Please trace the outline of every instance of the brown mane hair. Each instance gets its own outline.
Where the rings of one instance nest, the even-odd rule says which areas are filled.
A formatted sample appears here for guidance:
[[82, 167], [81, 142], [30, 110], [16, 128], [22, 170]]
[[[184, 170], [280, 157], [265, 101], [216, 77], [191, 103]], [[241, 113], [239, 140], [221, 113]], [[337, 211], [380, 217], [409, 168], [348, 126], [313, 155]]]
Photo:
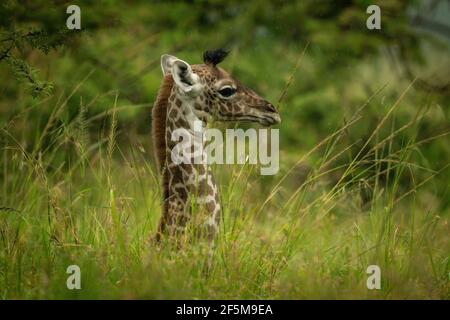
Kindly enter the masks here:
[[162, 216], [164, 220], [167, 215], [168, 209], [167, 204], [167, 200], [169, 196], [168, 187], [168, 179], [167, 170], [164, 168], [166, 159], [166, 123], [168, 100], [174, 83], [172, 75], [169, 74], [165, 76], [159, 89], [157, 97], [152, 110], [152, 136], [156, 159], [159, 172], [162, 176], [163, 209]]

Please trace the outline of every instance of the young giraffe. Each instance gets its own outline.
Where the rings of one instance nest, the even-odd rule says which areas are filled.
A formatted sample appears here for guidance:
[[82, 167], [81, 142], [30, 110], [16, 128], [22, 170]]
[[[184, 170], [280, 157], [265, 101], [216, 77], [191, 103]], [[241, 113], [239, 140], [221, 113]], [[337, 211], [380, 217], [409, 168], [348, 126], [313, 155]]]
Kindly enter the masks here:
[[152, 111], [152, 134], [159, 171], [162, 176], [163, 208], [156, 240], [160, 240], [163, 233], [171, 235], [182, 233], [191, 217], [191, 206], [192, 200], [202, 208], [202, 214], [196, 212], [196, 219], [200, 215], [204, 220], [200, 222], [208, 238], [213, 239], [218, 229], [221, 208], [219, 201], [218, 190], [206, 160], [206, 154], [202, 153], [200, 164], [175, 164], [171, 158], [171, 153], [178, 141], [173, 141], [172, 134], [175, 129], [182, 128], [187, 130], [195, 143], [204, 143], [202, 139], [194, 134], [194, 122], [205, 124], [210, 120], [227, 121], [247, 121], [258, 122], [266, 127], [280, 122], [280, 117], [273, 105], [231, 77], [229, 73], [217, 66], [227, 55], [226, 51], [220, 49], [205, 52], [203, 56], [204, 64], [190, 65], [186, 62], [175, 57], [166, 54], [161, 57], [161, 65], [164, 76], [159, 92]]

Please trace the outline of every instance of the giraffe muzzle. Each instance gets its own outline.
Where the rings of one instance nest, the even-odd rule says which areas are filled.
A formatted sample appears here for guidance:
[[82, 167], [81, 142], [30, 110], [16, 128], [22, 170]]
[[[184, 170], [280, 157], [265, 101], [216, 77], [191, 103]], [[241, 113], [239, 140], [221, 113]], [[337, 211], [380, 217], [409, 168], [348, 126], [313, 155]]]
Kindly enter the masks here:
[[269, 126], [281, 123], [281, 118], [278, 112], [274, 106], [269, 102], [265, 102], [267, 103], [264, 106], [264, 111], [266, 112], [264, 115], [263, 120], [264, 124], [262, 125]]
[[281, 122], [281, 119], [278, 113], [272, 113], [268, 114], [264, 114], [264, 115], [259, 117], [258, 120], [258, 122], [262, 125], [266, 127], [278, 124]]

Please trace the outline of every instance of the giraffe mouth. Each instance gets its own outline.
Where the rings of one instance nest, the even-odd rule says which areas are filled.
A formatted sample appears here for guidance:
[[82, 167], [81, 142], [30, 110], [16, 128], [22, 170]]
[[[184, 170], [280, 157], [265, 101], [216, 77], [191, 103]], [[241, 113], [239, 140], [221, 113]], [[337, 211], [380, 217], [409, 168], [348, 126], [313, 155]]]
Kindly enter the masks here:
[[236, 118], [237, 117], [231, 118], [222, 118], [221, 121], [232, 122], [256, 122], [266, 127], [274, 125], [281, 123], [281, 118], [278, 113], [269, 113], [271, 114], [266, 114], [258, 116], [254, 115], [241, 115], [240, 117]]
[[262, 119], [261, 125], [262, 124], [265, 126], [269, 126], [281, 123], [281, 118], [278, 113], [274, 113], [269, 116], [266, 115], [265, 117], [261, 118], [259, 118]]
[[237, 118], [229, 119], [223, 119], [220, 121], [231, 122], [255, 122], [260, 124], [265, 127], [268, 127], [273, 125], [278, 124], [281, 122], [281, 118], [277, 115], [273, 117], [265, 117], [267, 116], [262, 117], [252, 116], [248, 115], [250, 116], [243, 116], [242, 118], [236, 119]]
[[249, 116], [253, 119], [250, 121], [260, 123], [261, 125], [267, 127], [281, 123], [281, 119], [278, 113], [269, 113], [271, 114], [266, 114], [259, 116]]

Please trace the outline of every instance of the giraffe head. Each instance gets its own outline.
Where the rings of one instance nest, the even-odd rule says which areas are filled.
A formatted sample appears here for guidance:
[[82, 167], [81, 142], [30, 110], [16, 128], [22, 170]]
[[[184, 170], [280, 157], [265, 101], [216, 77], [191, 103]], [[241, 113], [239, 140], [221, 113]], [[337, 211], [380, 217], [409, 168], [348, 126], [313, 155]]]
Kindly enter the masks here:
[[238, 80], [234, 79], [228, 72], [217, 66], [227, 55], [226, 51], [220, 49], [212, 51], [206, 51], [203, 56], [204, 64], [190, 65], [186, 62], [170, 55], [163, 55], [161, 58], [161, 64], [164, 75], [171, 74], [173, 78], [179, 98], [184, 101], [189, 102], [193, 106], [193, 110], [196, 116], [205, 121], [213, 120], [222, 121], [246, 121], [257, 122], [265, 126], [280, 123], [281, 119], [277, 111], [273, 105], [250, 89], [241, 84]]

